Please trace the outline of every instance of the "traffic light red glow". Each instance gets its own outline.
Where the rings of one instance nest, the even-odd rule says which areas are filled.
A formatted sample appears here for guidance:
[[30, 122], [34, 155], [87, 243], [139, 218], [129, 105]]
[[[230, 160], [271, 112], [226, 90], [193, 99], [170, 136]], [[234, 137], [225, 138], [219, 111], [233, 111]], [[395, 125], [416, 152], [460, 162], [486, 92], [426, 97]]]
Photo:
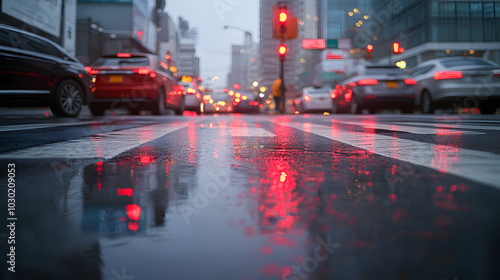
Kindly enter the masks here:
[[399, 49], [400, 47], [399, 43], [395, 42], [397, 43], [393, 43], [392, 48], [392, 50], [394, 54], [398, 54], [399, 53]]
[[279, 14], [279, 22], [283, 24], [286, 23], [287, 19], [288, 19], [288, 15], [286, 11], [280, 11]]
[[280, 56], [285, 56], [287, 52], [287, 47], [284, 45], [280, 45], [278, 49], [278, 52]]
[[369, 44], [369, 46], [368, 44], [366, 48], [367, 52], [372, 52], [374, 47], [372, 46], [374, 45]]

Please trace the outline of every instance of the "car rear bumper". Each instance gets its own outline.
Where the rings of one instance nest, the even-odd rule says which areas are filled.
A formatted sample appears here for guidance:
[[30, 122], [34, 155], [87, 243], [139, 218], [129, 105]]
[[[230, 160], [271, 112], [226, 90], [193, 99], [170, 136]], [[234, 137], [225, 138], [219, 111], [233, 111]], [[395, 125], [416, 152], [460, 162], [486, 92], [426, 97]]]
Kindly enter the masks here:
[[186, 94], [184, 97], [185, 108], [189, 110], [190, 109], [199, 109], [202, 102], [201, 100], [197, 98], [195, 94]]
[[101, 98], [99, 99], [94, 99], [90, 102], [89, 106], [97, 106], [105, 108], [113, 109], [130, 108], [134, 109], [139, 108], [150, 108], [151, 104], [155, 103], [155, 100], [146, 98]]
[[490, 100], [496, 100], [500, 101], [500, 84], [485, 84], [481, 85], [453, 84], [443, 84], [437, 89], [431, 92], [433, 100], [438, 103], [449, 103], [460, 102], [467, 99], [472, 100], [477, 100], [481, 101]]
[[93, 96], [93, 101], [103, 99], [139, 99], [143, 98], [152, 99], [156, 99], [158, 92], [158, 88], [153, 87], [135, 86], [115, 86], [111, 87], [101, 86], [96, 86], [96, 90]]

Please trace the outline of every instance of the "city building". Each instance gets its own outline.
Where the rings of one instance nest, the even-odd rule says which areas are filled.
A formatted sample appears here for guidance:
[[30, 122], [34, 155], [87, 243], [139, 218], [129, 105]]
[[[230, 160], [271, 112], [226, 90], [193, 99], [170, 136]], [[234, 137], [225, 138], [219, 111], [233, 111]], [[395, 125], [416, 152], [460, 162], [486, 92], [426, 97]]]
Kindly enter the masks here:
[[104, 54], [110, 54], [120, 52], [137, 52], [156, 53], [159, 16], [157, 11], [162, 11], [165, 5], [165, 1], [154, 1], [156, 2], [141, 0], [123, 0], [119, 1], [111, 0], [93, 1], [95, 0], [78, 0], [77, 7], [77, 41], [76, 56], [82, 63], [87, 64], [91, 63], [100, 56]]
[[198, 30], [195, 28], [190, 28], [188, 22], [181, 17], [178, 18], [179, 23], [178, 27], [179, 33], [179, 50], [178, 71], [178, 75], [182, 76], [199, 77], [200, 73], [199, 60], [195, 55], [198, 38]]
[[176, 75], [178, 69], [177, 68], [180, 55], [180, 37], [179, 32], [175, 23], [168, 13], [162, 11], [159, 15], [159, 26], [158, 39], [157, 54], [159, 58], [170, 66], [170, 70]]
[[48, 1], [26, 0], [1, 0], [0, 23], [23, 29], [30, 32], [34, 33], [53, 41], [61, 46], [71, 53], [75, 55], [76, 37], [76, 22], [77, 0], [64, 0]]
[[319, 19], [317, 7], [317, 0], [301, 0], [299, 3], [299, 7], [297, 15], [299, 21], [298, 30], [298, 39], [296, 42], [298, 51], [297, 62], [298, 87], [299, 91], [305, 87], [310, 87], [313, 83], [315, 78], [314, 67], [317, 63], [317, 58], [320, 51], [316, 50], [304, 49], [302, 47], [302, 39], [318, 39], [318, 27]]
[[246, 58], [245, 51], [245, 47], [241, 45], [231, 45], [231, 67], [227, 77], [227, 88], [232, 89], [236, 83], [246, 89], [247, 88], [246, 77], [246, 72], [245, 66], [246, 68], [245, 59]]
[[[370, 17], [372, 0], [318, 0], [318, 14], [319, 18], [318, 31], [318, 37], [326, 40], [326, 49], [316, 56], [315, 76], [315, 80], [331, 84], [343, 76], [352, 66], [360, 63], [364, 63], [364, 52], [363, 47], [366, 46], [366, 42], [358, 40], [358, 36], [366, 22]], [[335, 44], [328, 43], [333, 41]]]
[[[363, 33], [363, 37], [374, 46], [373, 57], [383, 62], [402, 62], [401, 66], [412, 67], [421, 62], [435, 58], [447, 56], [453, 56], [472, 55], [486, 58], [500, 64], [500, 0], [478, 1], [469, 1], [417, 0], [399, 1], [385, 0], [375, 2], [372, 21]], [[393, 42], [398, 42], [404, 49], [404, 53], [393, 55], [390, 51]]]

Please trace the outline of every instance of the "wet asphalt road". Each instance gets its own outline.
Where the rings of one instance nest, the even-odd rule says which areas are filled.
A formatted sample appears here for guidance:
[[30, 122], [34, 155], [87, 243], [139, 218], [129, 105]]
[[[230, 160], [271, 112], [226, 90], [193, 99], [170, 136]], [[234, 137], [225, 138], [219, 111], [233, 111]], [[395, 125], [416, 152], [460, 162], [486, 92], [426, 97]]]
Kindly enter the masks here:
[[442, 115], [429, 116], [389, 114], [369, 116], [332, 115], [280, 116], [261, 115], [177, 116], [112, 116], [74, 120], [32, 116], [2, 117], [0, 128], [1, 204], [0, 221], [7, 225], [8, 163], [15, 163], [15, 274], [7, 270], [11, 265], [6, 262], [10, 231], [3, 225], [0, 235], [2, 279], [296, 279], [499, 279], [500, 273], [500, 116]]

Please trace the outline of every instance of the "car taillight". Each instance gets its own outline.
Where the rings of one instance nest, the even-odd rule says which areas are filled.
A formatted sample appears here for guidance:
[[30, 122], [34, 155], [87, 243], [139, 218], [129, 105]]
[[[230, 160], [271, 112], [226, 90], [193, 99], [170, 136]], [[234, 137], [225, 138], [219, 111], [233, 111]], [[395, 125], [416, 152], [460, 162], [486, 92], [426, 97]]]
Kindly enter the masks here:
[[87, 72], [90, 73], [91, 71], [92, 70], [90, 66], [86, 66], [84, 67]]
[[362, 79], [358, 81], [357, 84], [358, 85], [364, 86], [365, 85], [376, 85], [378, 84], [378, 80], [376, 79]]
[[336, 99], [337, 97], [337, 92], [338, 91], [334, 90], [330, 93], [330, 95], [332, 99]]
[[140, 69], [136, 69], [135, 68], [134, 73], [146, 75], [150, 73], [150, 69], [146, 68], [138, 68]]
[[197, 91], [191, 88], [188, 88], [187, 91], [188, 94], [195, 94], [196, 92]]
[[416, 80], [412, 79], [405, 79], [405, 84], [410, 85], [415, 85], [417, 84]]
[[493, 76], [496, 77], [500, 77], [500, 69], [496, 70], [493, 71]]
[[131, 54], [129, 53], [119, 53], [118, 52], [117, 57], [123, 58], [127, 58], [131, 57]]
[[304, 95], [304, 100], [307, 102], [311, 101], [311, 97], [307, 95]]
[[136, 221], [137, 221], [140, 219], [141, 211], [141, 207], [138, 205], [134, 204], [130, 204], [126, 206], [126, 211], [129, 218], [130, 219]]
[[458, 71], [439, 71], [434, 73], [434, 78], [435, 80], [452, 79], [461, 79], [463, 76], [462, 72]]

